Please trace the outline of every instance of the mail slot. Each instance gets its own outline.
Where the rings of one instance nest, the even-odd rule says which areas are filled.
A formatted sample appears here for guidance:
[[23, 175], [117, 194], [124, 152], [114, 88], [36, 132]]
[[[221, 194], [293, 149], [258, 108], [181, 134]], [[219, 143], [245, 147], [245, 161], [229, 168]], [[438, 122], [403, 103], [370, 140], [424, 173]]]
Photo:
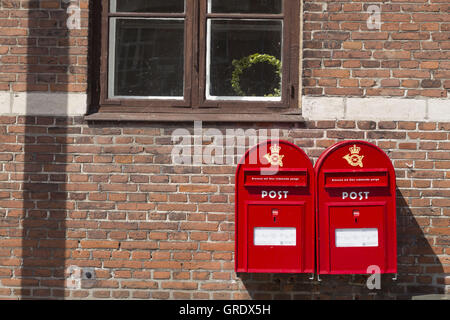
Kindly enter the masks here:
[[381, 273], [397, 273], [396, 212], [396, 195], [395, 172], [389, 157], [378, 147], [368, 142], [355, 140], [337, 143], [326, 150], [319, 158], [315, 166], [316, 181], [317, 267], [319, 274], [363, 274], [372, 273], [367, 269], [372, 266], [378, 267]]
[[307, 156], [300, 148], [293, 144], [282, 140], [268, 140], [249, 149], [239, 162], [236, 172], [235, 187], [235, 272], [313, 273], [314, 271], [314, 176], [314, 170], [311, 162]]

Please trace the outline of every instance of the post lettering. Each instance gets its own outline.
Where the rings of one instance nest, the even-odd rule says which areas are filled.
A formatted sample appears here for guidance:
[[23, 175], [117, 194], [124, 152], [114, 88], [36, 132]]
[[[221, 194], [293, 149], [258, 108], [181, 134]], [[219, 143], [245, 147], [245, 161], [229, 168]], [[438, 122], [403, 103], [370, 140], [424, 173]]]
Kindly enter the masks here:
[[263, 199], [267, 197], [268, 197], [271, 199], [276, 199], [280, 200], [283, 199], [287, 199], [287, 198], [289, 191], [283, 190], [284, 191], [279, 190], [281, 191], [269, 190], [271, 191], [262, 190], [261, 193], [261, 198]]
[[370, 192], [366, 191], [363, 191], [359, 192], [349, 192], [351, 193], [346, 192], [342, 192], [342, 200], [349, 198], [352, 200], [367, 200], [369, 197]]

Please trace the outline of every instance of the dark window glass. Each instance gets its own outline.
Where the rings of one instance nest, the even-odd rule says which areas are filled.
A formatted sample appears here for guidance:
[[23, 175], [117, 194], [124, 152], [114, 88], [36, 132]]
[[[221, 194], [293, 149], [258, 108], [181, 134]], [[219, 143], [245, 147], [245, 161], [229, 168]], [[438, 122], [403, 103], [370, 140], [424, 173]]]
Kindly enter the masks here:
[[[210, 12], [215, 13], [255, 13], [276, 14], [282, 12], [282, 0], [222, 0], [210, 0], [209, 8]], [[287, 0], [290, 1], [295, 1], [293, 0]]]
[[[211, 20], [210, 60], [210, 74], [209, 95], [214, 96], [244, 96], [267, 97], [280, 97], [281, 77], [282, 23], [278, 21], [271, 21]], [[242, 73], [236, 70], [241, 69]]]
[[112, 12], [133, 12], [166, 13], [177, 13], [184, 12], [184, 0], [111, 0], [111, 6]]
[[116, 19], [114, 77], [114, 96], [164, 96], [168, 97], [183, 96], [184, 58], [184, 20], [134, 19], [121, 19]]

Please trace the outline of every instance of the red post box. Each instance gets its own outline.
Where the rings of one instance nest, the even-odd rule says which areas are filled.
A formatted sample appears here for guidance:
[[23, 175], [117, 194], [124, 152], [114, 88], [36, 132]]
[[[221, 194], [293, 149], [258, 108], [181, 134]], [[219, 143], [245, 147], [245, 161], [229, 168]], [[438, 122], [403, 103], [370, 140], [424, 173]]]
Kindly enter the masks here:
[[235, 272], [314, 273], [314, 170], [311, 162], [307, 156], [299, 147], [286, 141], [278, 140], [268, 140], [248, 150], [239, 163], [236, 171], [235, 190]]
[[355, 140], [337, 143], [326, 150], [319, 158], [315, 166], [316, 182], [317, 264], [319, 274], [369, 274], [368, 268], [372, 266], [381, 273], [397, 273], [396, 214], [396, 193], [395, 172], [389, 157], [378, 147], [368, 142]]

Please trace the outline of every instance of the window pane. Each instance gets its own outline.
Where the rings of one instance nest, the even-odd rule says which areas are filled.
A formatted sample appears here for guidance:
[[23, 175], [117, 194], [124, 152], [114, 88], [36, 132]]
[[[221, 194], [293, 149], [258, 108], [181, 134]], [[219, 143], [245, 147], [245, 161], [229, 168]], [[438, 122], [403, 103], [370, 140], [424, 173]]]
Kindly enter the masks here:
[[257, 13], [276, 14], [282, 12], [282, 0], [225, 0], [227, 1], [219, 0], [209, 0], [209, 12], [216, 13]]
[[111, 0], [111, 12], [146, 12], [169, 13], [179, 13], [184, 12], [184, 0]]
[[211, 96], [236, 97], [242, 96], [251, 97], [279, 97], [281, 88], [281, 69], [282, 25], [281, 21], [260, 21], [210, 20], [209, 69], [207, 80], [207, 92]]
[[114, 79], [114, 96], [183, 96], [184, 60], [184, 20], [132, 19], [112, 19], [116, 23], [115, 46]]

